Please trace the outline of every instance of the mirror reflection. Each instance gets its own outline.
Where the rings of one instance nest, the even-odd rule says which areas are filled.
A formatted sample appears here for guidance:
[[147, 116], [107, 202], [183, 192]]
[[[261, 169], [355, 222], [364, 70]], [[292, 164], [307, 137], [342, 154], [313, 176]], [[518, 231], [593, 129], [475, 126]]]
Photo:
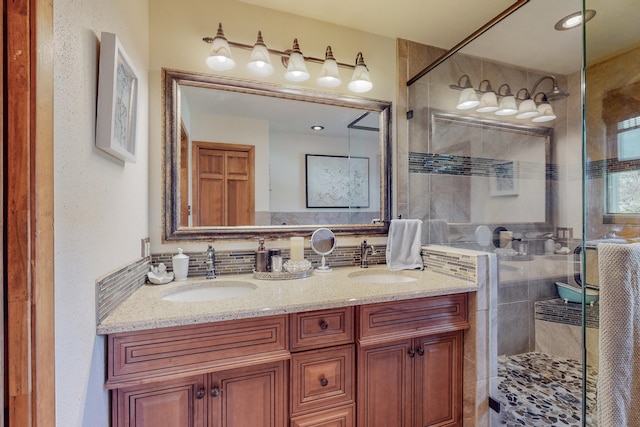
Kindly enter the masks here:
[[251, 236], [257, 232], [286, 234], [292, 226], [299, 231], [301, 227], [317, 228], [318, 224], [332, 224], [339, 232], [385, 232], [384, 220], [389, 216], [389, 157], [389, 103], [298, 89], [285, 88], [206, 75], [165, 70], [166, 172], [165, 232], [168, 239], [185, 237], [198, 238], [222, 234], [228, 237]]

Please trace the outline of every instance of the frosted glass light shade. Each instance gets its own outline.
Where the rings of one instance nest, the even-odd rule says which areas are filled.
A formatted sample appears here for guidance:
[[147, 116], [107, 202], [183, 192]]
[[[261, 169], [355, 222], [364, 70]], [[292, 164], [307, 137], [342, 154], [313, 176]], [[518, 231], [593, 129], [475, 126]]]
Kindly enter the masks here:
[[233, 69], [236, 65], [234, 60], [232, 58], [228, 42], [224, 35], [222, 28], [222, 24], [220, 22], [216, 36], [212, 42], [212, 46], [209, 55], [205, 61], [208, 67], [216, 71], [225, 71]]
[[485, 92], [481, 97], [479, 106], [476, 111], [479, 112], [496, 112], [499, 108], [496, 93], [494, 92]]
[[464, 110], [474, 108], [480, 105], [480, 101], [474, 89], [472, 88], [464, 88], [460, 94], [456, 107], [457, 109]]
[[284, 75], [285, 79], [296, 82], [300, 82], [305, 81], [309, 79], [310, 75], [306, 67], [304, 57], [299, 49], [298, 40], [294, 39], [293, 49], [289, 57], [288, 63], [287, 70]]
[[532, 121], [537, 123], [551, 121], [556, 119], [556, 115], [554, 113], [553, 109], [549, 103], [543, 103], [538, 106], [539, 115], [533, 118], [532, 117]]
[[260, 30], [258, 33], [258, 38], [253, 48], [249, 61], [246, 66], [251, 73], [257, 76], [268, 76], [274, 73], [274, 68], [271, 63], [269, 52], [262, 38]]
[[516, 114], [518, 111], [515, 98], [512, 94], [508, 96], [505, 96], [500, 99], [499, 104], [499, 109], [495, 113], [496, 115], [505, 116]]
[[369, 75], [369, 71], [364, 62], [364, 60], [361, 52], [358, 52], [356, 60], [356, 65], [350, 82], [348, 85], [348, 89], [353, 92], [358, 93], [362, 93], [370, 91], [373, 87], [373, 83], [372, 83]]
[[535, 117], [540, 114], [537, 109], [535, 102], [531, 99], [526, 99], [521, 102], [516, 119], [526, 119]]
[[335, 87], [339, 86], [342, 82], [339, 76], [339, 72], [337, 62], [333, 56], [332, 51], [329, 45], [326, 50], [325, 59], [323, 66], [321, 70], [320, 77], [316, 81], [318, 85], [326, 87]]

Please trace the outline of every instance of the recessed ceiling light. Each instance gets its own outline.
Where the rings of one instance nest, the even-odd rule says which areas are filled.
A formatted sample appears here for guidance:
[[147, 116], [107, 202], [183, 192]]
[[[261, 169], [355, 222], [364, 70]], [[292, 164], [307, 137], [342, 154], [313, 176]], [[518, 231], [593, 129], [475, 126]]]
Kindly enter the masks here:
[[[559, 31], [563, 31], [571, 29], [577, 27], [581, 25], [583, 21], [583, 15], [581, 11], [570, 14], [562, 18], [555, 24], [554, 28]], [[595, 10], [588, 9], [584, 11], [584, 19], [586, 23], [593, 18], [596, 14]]]
[[311, 129], [315, 131], [319, 131], [324, 130], [324, 126], [320, 125], [315, 125], [311, 126]]

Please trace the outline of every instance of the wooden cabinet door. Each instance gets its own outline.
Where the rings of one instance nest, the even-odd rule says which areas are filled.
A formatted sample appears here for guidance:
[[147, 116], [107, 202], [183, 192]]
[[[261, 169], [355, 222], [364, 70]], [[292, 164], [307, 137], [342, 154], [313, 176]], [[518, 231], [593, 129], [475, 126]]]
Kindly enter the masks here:
[[412, 364], [413, 358], [409, 356], [412, 349], [412, 340], [409, 339], [395, 342], [358, 348], [358, 357], [357, 418], [359, 427], [411, 427], [412, 423], [411, 414]]
[[416, 422], [415, 427], [436, 426], [462, 426], [462, 374], [463, 370], [462, 337], [462, 331], [414, 339], [414, 345], [416, 350], [415, 363], [415, 379], [414, 402]]
[[173, 380], [165, 381], [113, 390], [113, 418], [117, 427], [174, 427], [178, 426], [191, 427], [203, 427], [206, 419], [205, 375], [199, 375]]
[[287, 399], [286, 388], [286, 361], [277, 362], [215, 373], [209, 375], [209, 427], [286, 427], [286, 403]]

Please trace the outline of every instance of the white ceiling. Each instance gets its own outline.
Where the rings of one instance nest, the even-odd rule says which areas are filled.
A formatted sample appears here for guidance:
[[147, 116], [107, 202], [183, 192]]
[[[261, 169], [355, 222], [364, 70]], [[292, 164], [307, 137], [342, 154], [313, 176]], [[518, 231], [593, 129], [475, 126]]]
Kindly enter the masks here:
[[[263, 0], [237, 0], [241, 2], [316, 19], [392, 38], [402, 38], [447, 49], [451, 48], [513, 3], [513, 0], [397, 0], [378, 5], [370, 0], [325, 0], [319, 1]], [[583, 0], [530, 0], [527, 4], [465, 49], [467, 53], [533, 69], [561, 74], [568, 74], [579, 70], [582, 62], [581, 29], [559, 32], [552, 27], [563, 16], [581, 10]], [[587, 24], [587, 58], [591, 61], [598, 61], [614, 52], [622, 51], [640, 43], [640, 0], [586, 0], [587, 8], [596, 9], [596, 17]]]

